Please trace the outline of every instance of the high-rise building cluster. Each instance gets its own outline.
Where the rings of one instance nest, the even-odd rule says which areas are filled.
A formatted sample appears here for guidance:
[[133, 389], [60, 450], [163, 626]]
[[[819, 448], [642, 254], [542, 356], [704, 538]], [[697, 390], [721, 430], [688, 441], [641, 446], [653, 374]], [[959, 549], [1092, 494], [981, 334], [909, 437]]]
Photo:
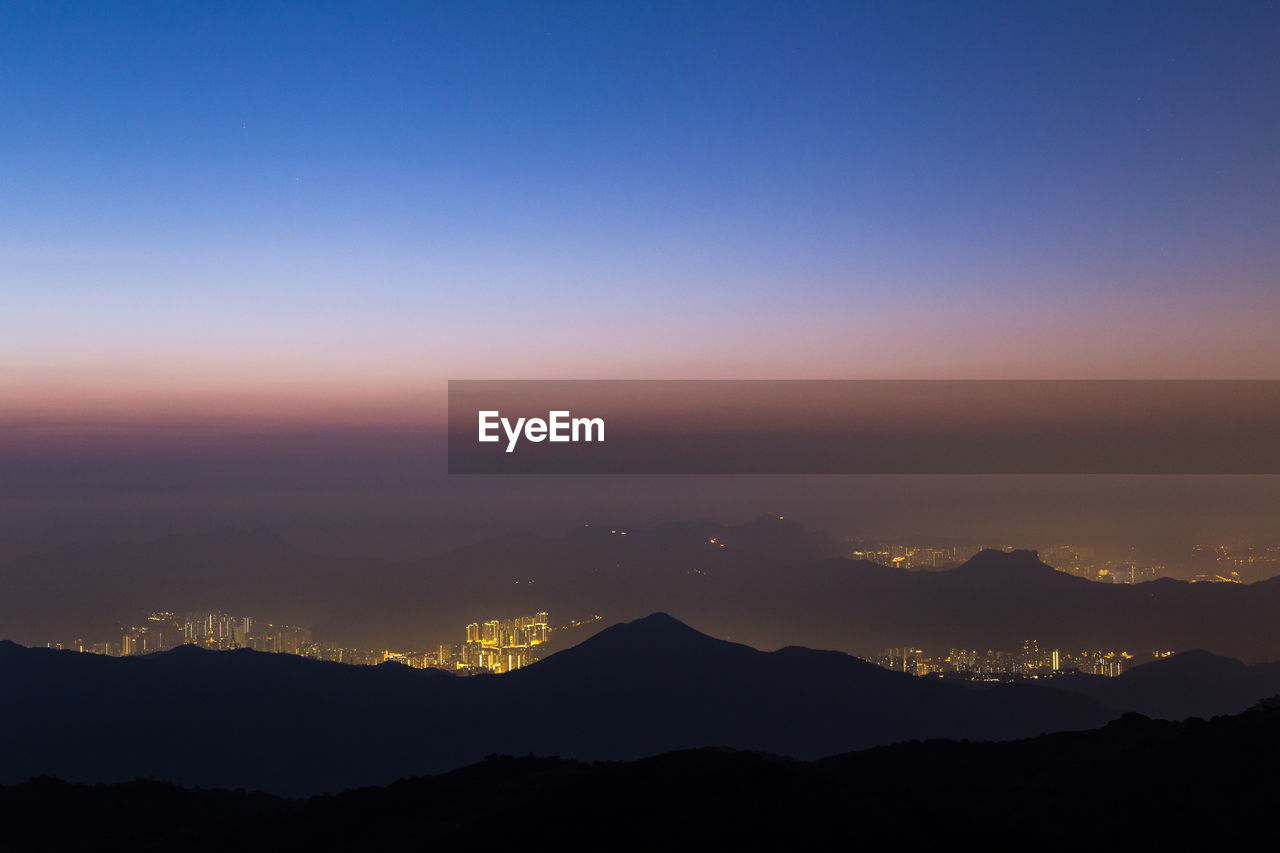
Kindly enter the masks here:
[[1167, 566], [1143, 558], [1134, 547], [1119, 555], [1101, 556], [1094, 547], [1068, 544], [1059, 544], [1040, 549], [1038, 553], [1042, 561], [1065, 573], [1097, 582], [1121, 584], [1137, 584], [1155, 580], [1167, 574]]
[[[417, 668], [438, 668], [470, 674], [480, 672], [506, 673], [538, 661], [541, 648], [549, 639], [552, 631], [547, 611], [508, 619], [473, 622], [465, 627], [465, 642], [424, 651], [369, 650], [314, 641], [310, 629], [216, 611], [191, 611], [180, 614], [158, 610], [139, 622], [123, 628], [119, 640], [88, 644], [78, 639], [71, 649], [113, 656], [134, 656], [163, 651], [185, 644], [216, 650], [249, 649], [262, 652], [292, 654], [316, 659], [361, 665], [376, 665], [390, 660]], [[569, 622], [568, 628], [603, 618], [594, 615], [583, 622]]]
[[111, 655], [128, 656], [152, 653], [188, 644], [215, 650], [246, 648], [267, 652], [307, 654], [313, 645], [310, 630], [298, 626], [261, 622], [245, 616], [235, 616], [219, 611], [189, 611], [180, 615], [167, 611], [156, 611], [138, 624], [124, 628], [118, 644], [107, 642], [97, 644], [85, 650]]
[[[883, 668], [923, 676], [934, 676], [984, 681], [1050, 678], [1068, 672], [1076, 672], [1113, 677], [1142, 662], [1126, 651], [1100, 650], [1067, 651], [1057, 648], [1044, 648], [1035, 640], [1025, 640], [1020, 650], [985, 650], [951, 648], [945, 656], [927, 654], [924, 650], [904, 647], [887, 649], [873, 660]], [[1164, 650], [1151, 652], [1150, 660], [1167, 657], [1174, 652]]]
[[465, 641], [460, 653], [460, 665], [499, 673], [513, 671], [537, 660], [538, 647], [547, 642], [550, 636], [549, 615], [545, 612], [539, 612], [531, 616], [520, 616], [512, 619], [470, 623], [465, 629]]

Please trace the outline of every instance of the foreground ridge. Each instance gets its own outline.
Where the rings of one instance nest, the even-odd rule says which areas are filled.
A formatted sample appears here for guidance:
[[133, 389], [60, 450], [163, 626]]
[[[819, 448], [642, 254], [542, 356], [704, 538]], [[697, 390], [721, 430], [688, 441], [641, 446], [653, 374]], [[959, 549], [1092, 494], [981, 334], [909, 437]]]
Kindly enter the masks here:
[[[1057, 844], [1167, 842], [1232, 837], [1246, 829], [1272, 840], [1278, 834], [1269, 817], [1276, 786], [1265, 771], [1280, 760], [1280, 701], [1280, 697], [1239, 715], [1166, 723], [1131, 713], [1099, 729], [1000, 743], [914, 741], [807, 762], [757, 752], [707, 748], [679, 751], [637, 761], [588, 763], [560, 758], [493, 756], [452, 772], [301, 800], [230, 790], [201, 790], [142, 780], [106, 786], [76, 785], [46, 777], [0, 789], [0, 816], [14, 832], [41, 827], [52, 850], [125, 842], [137, 848], [214, 850], [231, 843], [298, 849], [343, 849], [355, 844], [532, 843], [537, 847], [558, 846], [586, 836], [614, 847], [669, 842], [679, 846], [730, 842], [756, 845], [832, 840], [881, 842], [1003, 837], [1040, 838], [1049, 824]], [[1124, 808], [1101, 808], [1086, 795], [1093, 790]], [[1089, 820], [1070, 819], [1084, 808]], [[54, 819], [71, 811], [77, 821]]]

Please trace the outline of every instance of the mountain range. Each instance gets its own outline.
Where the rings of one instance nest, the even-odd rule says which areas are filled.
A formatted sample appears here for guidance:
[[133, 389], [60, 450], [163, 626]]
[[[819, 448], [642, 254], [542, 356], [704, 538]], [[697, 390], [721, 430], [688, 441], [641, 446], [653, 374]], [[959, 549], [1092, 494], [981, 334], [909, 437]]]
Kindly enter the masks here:
[[914, 741], [805, 762], [757, 752], [707, 748], [674, 752], [634, 761], [587, 763], [563, 758], [494, 756], [454, 771], [300, 800], [241, 790], [195, 789], [151, 780], [89, 786], [44, 777], [0, 789], [0, 816], [7, 839], [27, 838], [31, 850], [129, 849], [133, 851], [259, 849], [294, 851], [373, 849], [550, 849], [589, 845], [612, 849], [783, 849], [823, 845], [923, 848], [972, 844], [979, 849], [1222, 849], [1264, 846], [1280, 840], [1272, 812], [1277, 790], [1273, 770], [1280, 757], [1280, 698], [1231, 716], [1168, 723], [1129, 713], [1101, 728], [1005, 742]]
[[560, 537], [510, 536], [493, 538], [416, 563], [308, 553], [264, 531], [227, 530], [139, 543], [92, 543], [51, 551], [0, 564], [0, 624], [9, 638], [35, 645], [57, 641], [117, 639], [122, 620], [139, 619], [152, 610], [212, 609], [315, 628], [315, 637], [344, 646], [419, 649], [461, 640], [466, 623], [548, 610], [557, 624], [601, 613], [610, 624], [665, 610], [721, 636], [767, 649], [796, 644], [869, 655], [887, 647], [1012, 649], [1033, 638], [1044, 648], [1127, 650], [1140, 655], [1159, 650], [1205, 650], [1251, 662], [1280, 660], [1280, 577], [1250, 584], [1192, 583], [1168, 579], [1134, 585], [1100, 584], [1053, 570], [1032, 551], [984, 551], [949, 571], [917, 572], [833, 556], [836, 545], [776, 516], [736, 527], [693, 521], [646, 530], [585, 526]]
[[1254, 667], [1203, 654], [1154, 663], [1113, 679], [1053, 679], [1043, 684], [970, 684], [890, 672], [843, 653], [788, 647], [770, 653], [709, 637], [661, 613], [606, 629], [581, 644], [511, 674], [464, 677], [390, 664], [362, 667], [243, 650], [217, 653], [189, 646], [144, 657], [118, 658], [0, 644], [0, 783], [15, 783], [42, 774], [79, 782], [105, 783], [144, 777], [202, 786], [256, 789], [287, 795], [310, 795], [455, 769], [493, 753], [553, 755], [576, 760], [631, 760], [675, 750], [717, 746], [811, 759], [912, 739], [1000, 740], [1095, 727], [1136, 706], [1178, 717], [1187, 706], [1235, 711], [1280, 689], [1277, 667]]

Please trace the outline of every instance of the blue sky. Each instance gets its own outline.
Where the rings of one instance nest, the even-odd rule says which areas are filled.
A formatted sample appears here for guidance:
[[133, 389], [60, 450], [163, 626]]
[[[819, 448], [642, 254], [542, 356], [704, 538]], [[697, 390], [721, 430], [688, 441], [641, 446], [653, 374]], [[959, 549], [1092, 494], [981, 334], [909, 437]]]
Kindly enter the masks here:
[[0, 380], [11, 416], [84, 417], [136, 397], [138, 412], [304, 392], [341, 402], [355, 393], [441, 395], [447, 376], [1274, 376], [1280, 353], [1272, 328], [1280, 292], [1280, 5], [1151, 3], [222, 3], [0, 3]]

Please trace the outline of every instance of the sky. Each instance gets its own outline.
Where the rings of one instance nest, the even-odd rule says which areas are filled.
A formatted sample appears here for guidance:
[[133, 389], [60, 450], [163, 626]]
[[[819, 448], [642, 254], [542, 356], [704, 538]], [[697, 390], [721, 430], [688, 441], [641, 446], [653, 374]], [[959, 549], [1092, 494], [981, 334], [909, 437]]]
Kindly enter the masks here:
[[761, 3], [20, 3], [0, 1], [0, 559], [77, 536], [149, 535], [226, 523], [287, 529], [312, 542], [363, 529], [354, 547], [414, 553], [515, 525], [555, 531], [585, 521], [646, 524], [674, 518], [746, 519], [776, 511], [844, 533], [990, 537], [1024, 546], [1095, 535], [1122, 541], [1277, 533], [1280, 479], [790, 478], [449, 478], [440, 442], [448, 379], [1280, 378], [1280, 51], [1280, 3], [1018, 3]]
[[447, 378], [1277, 378], [1280, 353], [1273, 322], [1280, 305], [1279, 4], [1092, 3], [217, 3], [0, 3], [0, 414], [18, 451], [45, 437], [127, 426], [157, 431], [310, 426], [414, 429], [440, 422]]

